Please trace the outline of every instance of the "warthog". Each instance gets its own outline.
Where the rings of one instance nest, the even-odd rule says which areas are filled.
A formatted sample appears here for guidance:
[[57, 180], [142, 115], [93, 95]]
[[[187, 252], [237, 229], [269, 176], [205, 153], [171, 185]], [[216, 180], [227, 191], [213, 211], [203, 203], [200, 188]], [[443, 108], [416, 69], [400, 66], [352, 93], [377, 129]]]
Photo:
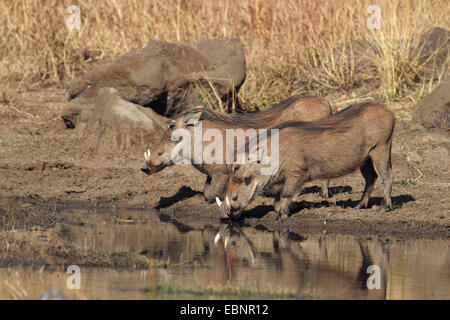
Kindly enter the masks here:
[[[228, 114], [216, 112], [205, 108], [195, 108], [187, 112], [183, 113], [174, 120], [169, 123], [169, 127], [160, 142], [159, 146], [151, 153], [149, 149], [145, 154], [146, 166], [140, 170], [148, 174], [154, 174], [173, 164], [172, 151], [178, 141], [172, 141], [172, 133], [176, 130], [182, 128], [187, 129], [193, 132], [193, 128], [198, 121], [202, 121], [202, 134], [209, 129], [218, 129], [225, 137], [226, 129], [241, 129], [245, 130], [250, 128], [264, 129], [272, 127], [289, 120], [308, 121], [313, 121], [327, 116], [331, 114], [331, 108], [325, 99], [310, 97], [301, 97], [295, 96], [285, 100], [278, 104], [262, 112], [243, 114]], [[222, 164], [196, 164], [191, 158], [191, 162], [198, 170], [207, 175], [203, 193], [207, 201], [212, 202], [217, 198], [223, 199], [229, 178], [230, 165]], [[328, 197], [328, 181], [323, 183], [321, 192], [322, 196]], [[203, 150], [209, 142], [202, 140]], [[194, 135], [191, 133], [192, 141], [192, 147], [194, 144]]]
[[[352, 172], [358, 168], [365, 180], [365, 187], [362, 198], [355, 208], [367, 207], [369, 198], [378, 175], [381, 176], [384, 187], [384, 199], [382, 207], [392, 209], [391, 194], [392, 181], [391, 164], [391, 147], [394, 124], [394, 114], [383, 105], [374, 103], [364, 103], [350, 106], [344, 110], [323, 119], [312, 122], [288, 122], [277, 126], [279, 142], [279, 166], [277, 171], [271, 175], [261, 175], [260, 170], [265, 165], [261, 163], [245, 164], [233, 164], [224, 203], [218, 202], [223, 215], [227, 215], [232, 218], [238, 218], [243, 210], [263, 188], [271, 184], [282, 184], [281, 192], [276, 196], [274, 208], [278, 218], [285, 219], [289, 213], [289, 206], [292, 200], [300, 191], [303, 184], [307, 181], [315, 179], [328, 179], [338, 177]], [[268, 144], [272, 137], [267, 136]]]

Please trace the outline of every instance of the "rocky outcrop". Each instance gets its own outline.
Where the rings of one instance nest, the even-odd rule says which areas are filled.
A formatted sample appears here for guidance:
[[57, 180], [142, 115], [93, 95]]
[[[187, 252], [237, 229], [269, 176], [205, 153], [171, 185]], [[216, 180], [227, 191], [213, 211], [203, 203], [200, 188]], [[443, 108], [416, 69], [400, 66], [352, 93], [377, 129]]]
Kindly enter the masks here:
[[449, 115], [450, 109], [450, 77], [441, 82], [443, 83], [431, 93], [419, 101], [415, 106], [413, 110], [413, 119], [421, 124], [426, 128], [431, 128], [435, 127], [448, 129], [450, 126], [450, 119]]
[[[224, 38], [203, 41], [191, 46], [160, 41], [151, 41], [139, 50], [133, 51], [119, 57], [108, 63], [96, 67], [90, 72], [78, 79], [69, 89], [69, 98], [72, 106], [78, 103], [82, 109], [84, 101], [95, 98], [103, 86], [115, 88], [122, 99], [152, 109], [159, 114], [169, 117], [174, 116], [185, 109], [199, 104], [204, 106], [205, 98], [215, 102], [218, 96], [225, 104], [237, 103], [236, 93], [245, 79], [245, 58], [242, 44], [236, 39]], [[72, 113], [70, 117], [65, 117], [70, 112], [65, 112], [63, 118], [68, 127], [76, 127], [78, 114]]]
[[145, 148], [157, 145], [165, 131], [167, 120], [150, 109], [127, 101], [121, 98], [117, 89], [111, 88], [102, 88], [95, 99], [84, 99], [82, 107], [78, 104], [73, 105], [68, 109], [72, 115], [77, 114], [77, 118], [76, 129], [83, 138], [83, 142], [85, 149], [99, 153], [118, 153], [133, 150], [145, 150]]
[[429, 30], [422, 35], [419, 41], [419, 47], [418, 45], [420, 59], [424, 66], [422, 73], [423, 76], [428, 79], [437, 79], [439, 75], [439, 71], [443, 68], [449, 68], [445, 65], [450, 51], [450, 31], [437, 27], [436, 27]]

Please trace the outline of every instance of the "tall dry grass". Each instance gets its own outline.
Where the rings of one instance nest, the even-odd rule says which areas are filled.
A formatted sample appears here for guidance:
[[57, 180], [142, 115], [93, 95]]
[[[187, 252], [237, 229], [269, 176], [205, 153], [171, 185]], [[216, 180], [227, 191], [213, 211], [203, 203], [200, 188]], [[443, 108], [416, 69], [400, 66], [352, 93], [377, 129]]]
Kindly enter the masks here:
[[[209, 0], [169, 0], [133, 1], [129, 0], [91, 1], [30, 0], [16, 1], [0, 1], [0, 77], [2, 82], [23, 81], [37, 84], [66, 85], [80, 74], [88, 70], [94, 62], [106, 60], [140, 47], [149, 40], [160, 40], [190, 44], [209, 38], [231, 36], [239, 38], [244, 45], [248, 67], [246, 82], [238, 94], [245, 108], [263, 108], [292, 94], [313, 94], [326, 95], [335, 93], [339, 97], [351, 97], [368, 96], [383, 101], [407, 99], [414, 101], [431, 91], [448, 72], [448, 60], [433, 79], [421, 76], [422, 61], [418, 58], [418, 38], [429, 28], [437, 26], [450, 30], [450, 3], [442, 0], [393, 1], [387, 0], [325, 1], [293, 0], [280, 1], [270, 0], [213, 1]], [[64, 23], [68, 17], [67, 6], [77, 4], [81, 10], [81, 30], [69, 30]], [[364, 54], [370, 63], [362, 70], [358, 65], [359, 56], [355, 56], [355, 40], [367, 41], [375, 49]], [[381, 10], [381, 30], [368, 30], [366, 21], [370, 15], [365, 11], [369, 5], [378, 5]], [[336, 50], [339, 46], [345, 54], [336, 56]]]

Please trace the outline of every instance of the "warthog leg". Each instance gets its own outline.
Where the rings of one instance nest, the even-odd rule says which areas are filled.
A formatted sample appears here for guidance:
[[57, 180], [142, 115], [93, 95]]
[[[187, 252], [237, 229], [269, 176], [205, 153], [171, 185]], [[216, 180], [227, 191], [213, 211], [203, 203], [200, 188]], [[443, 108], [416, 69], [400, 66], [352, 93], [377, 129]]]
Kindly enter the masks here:
[[380, 145], [374, 148], [370, 153], [374, 166], [378, 174], [381, 178], [384, 186], [384, 198], [381, 207], [382, 210], [393, 210], [392, 200], [391, 199], [392, 181], [393, 177], [392, 173], [391, 162], [390, 142], [384, 145]]
[[271, 191], [273, 195], [275, 198], [274, 207], [274, 211], [277, 213], [279, 213], [280, 209], [280, 205], [281, 193], [283, 189], [284, 183], [278, 183], [274, 185], [273, 185], [271, 189]]
[[365, 162], [360, 168], [360, 171], [365, 180], [365, 188], [361, 199], [358, 204], [355, 208], [357, 209], [366, 208], [368, 205], [369, 198], [375, 184], [375, 182], [377, 178], [377, 174], [374, 168], [373, 164], [372, 159], [368, 158]]
[[321, 185], [320, 196], [326, 199], [330, 198], [329, 197], [328, 187], [329, 185], [330, 179], [325, 179], [327, 180], [323, 180]]
[[283, 188], [280, 195], [279, 204], [279, 209], [277, 203], [275, 203], [276, 211], [278, 214], [277, 219], [285, 220], [289, 215], [289, 207], [293, 199], [300, 190], [302, 186], [306, 179], [302, 177], [297, 176], [295, 177], [288, 177], [285, 182]]

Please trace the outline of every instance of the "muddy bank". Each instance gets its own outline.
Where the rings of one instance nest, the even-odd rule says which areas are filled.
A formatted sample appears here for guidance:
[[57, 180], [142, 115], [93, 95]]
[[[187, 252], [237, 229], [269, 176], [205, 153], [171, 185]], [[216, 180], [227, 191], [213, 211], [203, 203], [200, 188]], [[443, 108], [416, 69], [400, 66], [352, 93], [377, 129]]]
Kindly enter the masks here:
[[[330, 187], [331, 199], [323, 200], [319, 195], [319, 188], [312, 183], [306, 187], [294, 203], [291, 215], [286, 221], [276, 220], [276, 215], [273, 210], [273, 197], [261, 196], [244, 212], [242, 220], [234, 221], [227, 219], [220, 219], [217, 205], [206, 203], [201, 192], [188, 186], [181, 186], [177, 192], [173, 192], [170, 196], [154, 197], [154, 202], [125, 201], [112, 198], [96, 198], [95, 202], [86, 200], [70, 200], [59, 198], [44, 198], [37, 196], [2, 198], [3, 207], [12, 209], [4, 209], [4, 222], [14, 216], [15, 225], [28, 227], [34, 225], [28, 220], [33, 216], [23, 213], [27, 210], [38, 213], [39, 226], [45, 222], [50, 227], [54, 227], [54, 217], [49, 212], [57, 210], [69, 211], [74, 210], [102, 210], [114, 216], [122, 210], [134, 210], [142, 212], [154, 212], [161, 219], [175, 224], [187, 226], [203, 219], [214, 221], [217, 225], [231, 223], [231, 222], [253, 227], [259, 230], [276, 231], [290, 231], [302, 234], [343, 234], [354, 235], [366, 238], [394, 238], [398, 239], [419, 238], [441, 238], [448, 239], [450, 235], [450, 226], [446, 204], [441, 201], [441, 209], [426, 208], [433, 200], [426, 200], [423, 212], [417, 208], [423, 206], [424, 201], [417, 195], [404, 193], [393, 198], [395, 208], [393, 212], [380, 211], [381, 195], [373, 198], [369, 209], [357, 210], [353, 208], [359, 199], [361, 192], [356, 192], [348, 181], [360, 178], [356, 175], [348, 177], [340, 185]], [[362, 180], [357, 186], [363, 187]]]
[[[83, 137], [73, 130], [67, 130], [59, 115], [65, 104], [65, 90], [51, 89], [24, 92], [16, 98], [32, 116], [19, 115], [11, 109], [2, 109], [0, 116], [0, 195], [3, 208], [9, 210], [11, 202], [18, 205], [26, 204], [35, 211], [44, 204], [55, 207], [81, 205], [86, 207], [137, 208], [154, 209], [172, 219], [187, 221], [200, 218], [217, 219], [219, 214], [217, 205], [205, 202], [201, 193], [206, 177], [190, 165], [174, 166], [148, 177], [139, 170], [144, 165], [143, 152], [113, 152], [100, 154], [85, 149], [82, 142]], [[327, 200], [320, 198], [316, 182], [308, 183], [300, 196], [296, 198], [291, 216], [283, 223], [274, 220], [272, 209], [273, 199], [260, 196], [245, 213], [244, 223], [272, 230], [283, 230], [290, 229], [296, 232], [333, 232], [365, 236], [428, 237], [448, 238], [450, 225], [449, 198], [449, 186], [450, 176], [448, 151], [450, 145], [448, 131], [436, 128], [426, 129], [409, 121], [398, 120], [394, 131], [393, 148], [393, 164], [394, 180], [392, 193], [394, 206], [393, 212], [378, 212], [382, 191], [380, 181], [376, 183], [370, 209], [357, 211], [352, 208], [362, 195], [364, 181], [358, 172], [332, 181], [330, 185], [331, 197]], [[37, 104], [39, 109], [31, 108]]]
[[[83, 161], [66, 162], [62, 161], [36, 161], [31, 164], [18, 163], [0, 167], [3, 179], [1, 187], [4, 195], [0, 202], [5, 210], [14, 206], [25, 206], [20, 215], [12, 213], [8, 216], [21, 217], [31, 217], [36, 211], [45, 218], [42, 208], [106, 208], [116, 210], [122, 208], [144, 209], [148, 211], [155, 210], [169, 219], [189, 222], [199, 218], [219, 219], [219, 211], [216, 204], [210, 204], [205, 201], [201, 191], [206, 177], [190, 166], [169, 168], [149, 178], [139, 171], [142, 162], [137, 159], [126, 163], [127, 168], [105, 160], [110, 166], [91, 166]], [[319, 187], [313, 182], [307, 184], [303, 190], [302, 194], [295, 199], [291, 216], [284, 222], [276, 221], [273, 211], [273, 198], [261, 196], [244, 213], [242, 223], [270, 230], [290, 230], [300, 233], [307, 232], [318, 233], [338, 233], [368, 236], [411, 238], [448, 238], [450, 234], [450, 222], [448, 204], [448, 185], [445, 179], [445, 174], [433, 174], [434, 170], [407, 168], [411, 174], [411, 178], [395, 179], [393, 189], [394, 212], [383, 212], [378, 210], [382, 197], [382, 189], [380, 184], [376, 185], [369, 209], [358, 210], [352, 209], [360, 198], [363, 188], [363, 181], [358, 172], [332, 181], [330, 187], [330, 199], [324, 200], [319, 195]]]

